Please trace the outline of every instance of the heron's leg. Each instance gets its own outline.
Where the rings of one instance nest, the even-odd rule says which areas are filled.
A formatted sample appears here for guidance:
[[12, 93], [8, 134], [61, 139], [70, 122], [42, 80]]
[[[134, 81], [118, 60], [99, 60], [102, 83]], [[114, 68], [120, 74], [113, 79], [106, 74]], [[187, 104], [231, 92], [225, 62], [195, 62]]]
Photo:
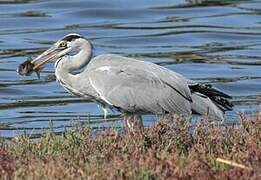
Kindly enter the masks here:
[[143, 122], [141, 114], [135, 114], [134, 117], [134, 129], [137, 131], [142, 132], [144, 129]]
[[142, 120], [142, 116], [139, 114], [134, 114], [136, 115], [130, 114], [125, 114], [124, 119], [126, 123], [126, 130], [129, 132], [134, 133], [138, 133], [143, 132], [144, 129]]
[[124, 117], [124, 118], [126, 125], [126, 130], [129, 132], [133, 132], [134, 130], [134, 128], [133, 115], [129, 114], [125, 114]]

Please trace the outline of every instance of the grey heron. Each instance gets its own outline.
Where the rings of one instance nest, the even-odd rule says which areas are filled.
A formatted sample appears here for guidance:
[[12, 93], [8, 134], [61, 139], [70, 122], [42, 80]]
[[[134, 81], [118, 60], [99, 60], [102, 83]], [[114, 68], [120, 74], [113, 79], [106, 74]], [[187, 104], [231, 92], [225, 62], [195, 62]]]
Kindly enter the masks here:
[[209, 119], [219, 120], [223, 120], [225, 111], [232, 109], [231, 97], [208, 84], [203, 84], [190, 80], [179, 74], [164, 67], [148, 62], [113, 54], [105, 54], [92, 57], [92, 43], [80, 34], [68, 34], [56, 42], [47, 50], [33, 60], [19, 66], [18, 71], [20, 75], [28, 75], [32, 72], [37, 72], [48, 62], [55, 62], [55, 74], [58, 82], [70, 93], [81, 97], [90, 99], [100, 104], [105, 108], [115, 109], [123, 113], [128, 126], [131, 130], [136, 126], [142, 128], [142, 114], [148, 113], [157, 114], [174, 113], [182, 115], [187, 115], [193, 113], [203, 115], [208, 114]]

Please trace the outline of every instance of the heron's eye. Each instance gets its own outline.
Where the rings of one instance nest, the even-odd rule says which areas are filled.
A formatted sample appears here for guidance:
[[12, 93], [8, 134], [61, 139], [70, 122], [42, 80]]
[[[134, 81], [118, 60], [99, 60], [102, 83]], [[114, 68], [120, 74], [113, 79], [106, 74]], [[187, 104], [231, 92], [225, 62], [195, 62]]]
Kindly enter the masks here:
[[65, 42], [61, 42], [59, 45], [60, 48], [63, 48], [67, 47], [67, 43]]

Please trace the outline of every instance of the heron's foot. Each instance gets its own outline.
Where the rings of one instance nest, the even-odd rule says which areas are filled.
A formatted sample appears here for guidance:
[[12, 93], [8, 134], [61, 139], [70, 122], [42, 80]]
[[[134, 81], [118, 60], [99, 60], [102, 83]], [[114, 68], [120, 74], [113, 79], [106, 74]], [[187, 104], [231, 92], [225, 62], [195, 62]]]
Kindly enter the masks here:
[[137, 114], [133, 115], [126, 115], [125, 114], [124, 119], [126, 123], [126, 130], [128, 133], [135, 134], [143, 134], [144, 128], [141, 115]]

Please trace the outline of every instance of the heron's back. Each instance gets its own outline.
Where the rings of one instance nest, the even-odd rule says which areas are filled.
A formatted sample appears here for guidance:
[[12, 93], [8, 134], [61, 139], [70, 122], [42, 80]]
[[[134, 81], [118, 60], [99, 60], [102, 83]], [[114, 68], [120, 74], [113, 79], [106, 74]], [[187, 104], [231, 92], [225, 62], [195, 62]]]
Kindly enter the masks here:
[[110, 104], [123, 110], [132, 112], [139, 111], [155, 113], [162, 113], [163, 111], [181, 113], [189, 113], [191, 109], [190, 105], [191, 97], [190, 91], [186, 83], [186, 79], [182, 76], [165, 68], [149, 62], [141, 61], [134, 59], [111, 54], [104, 55], [101, 55], [94, 58], [90, 61], [85, 73], [88, 74], [92, 85], [100, 95], [104, 99]]

